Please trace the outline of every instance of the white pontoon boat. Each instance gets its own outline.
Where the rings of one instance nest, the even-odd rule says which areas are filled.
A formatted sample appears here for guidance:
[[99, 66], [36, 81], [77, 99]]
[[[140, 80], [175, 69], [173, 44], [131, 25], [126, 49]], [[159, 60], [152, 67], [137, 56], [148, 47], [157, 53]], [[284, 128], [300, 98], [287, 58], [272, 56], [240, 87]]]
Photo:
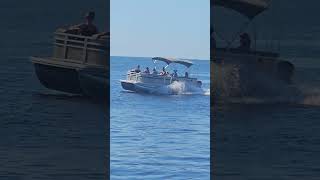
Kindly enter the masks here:
[[[127, 80], [120, 80], [123, 89], [136, 92], [149, 93], [157, 93], [160, 89], [171, 85], [178, 82], [184, 83], [188, 87], [192, 87], [201, 88], [202, 82], [194, 78], [189, 77], [188, 69], [194, 64], [190, 60], [177, 59], [158, 57], [153, 57], [153, 61], [155, 65], [158, 60], [164, 62], [167, 64], [164, 68], [165, 71], [158, 73], [153, 72], [147, 73], [135, 70], [129, 70], [127, 74]], [[172, 64], [179, 64], [185, 66], [186, 68], [184, 75], [180, 76], [181, 75], [166, 73], [166, 68]], [[176, 92], [170, 92], [174, 94]]]

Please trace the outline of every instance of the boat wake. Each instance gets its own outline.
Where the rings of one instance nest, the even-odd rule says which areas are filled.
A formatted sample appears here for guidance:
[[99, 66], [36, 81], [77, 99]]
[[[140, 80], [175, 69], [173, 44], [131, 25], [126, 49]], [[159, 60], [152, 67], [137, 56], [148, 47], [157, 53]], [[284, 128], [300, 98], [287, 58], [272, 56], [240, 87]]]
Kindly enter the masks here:
[[171, 84], [166, 86], [164, 86], [156, 90], [155, 94], [168, 95], [210, 95], [210, 89], [203, 89], [201, 88], [185, 82], [178, 82], [176, 81]]
[[284, 82], [278, 79], [273, 78], [265, 74], [258, 72], [251, 72], [241, 80], [238, 73], [232, 72], [231, 73], [232, 69], [227, 69], [224, 73], [214, 79], [214, 95], [217, 102], [227, 103], [252, 104], [288, 104], [297, 105], [316, 106], [320, 106], [320, 87], [308, 85], [307, 82], [300, 82], [296, 80], [291, 84], [284, 83]]
[[222, 97], [217, 98], [217, 101], [221, 103], [225, 103], [246, 104], [289, 104], [294, 105], [315, 106], [320, 106], [320, 88], [316, 89], [308, 90], [304, 89], [300, 89], [297, 87], [300, 91], [300, 94], [293, 96], [289, 95], [291, 94], [290, 90], [289, 92], [283, 91], [283, 96], [267, 97], [256, 97], [252, 96], [234, 97], [228, 97], [220, 98]]
[[83, 95], [69, 94], [71, 93], [57, 92], [48, 90], [48, 92], [37, 92], [39, 91], [33, 92], [34, 97], [35, 96], [47, 98], [58, 99], [62, 100], [67, 99], [85, 99], [82, 97], [84, 97]]
[[303, 99], [300, 103], [300, 104], [312, 106], [320, 106], [320, 87], [301, 87], [301, 89], [303, 93], [304, 98]]

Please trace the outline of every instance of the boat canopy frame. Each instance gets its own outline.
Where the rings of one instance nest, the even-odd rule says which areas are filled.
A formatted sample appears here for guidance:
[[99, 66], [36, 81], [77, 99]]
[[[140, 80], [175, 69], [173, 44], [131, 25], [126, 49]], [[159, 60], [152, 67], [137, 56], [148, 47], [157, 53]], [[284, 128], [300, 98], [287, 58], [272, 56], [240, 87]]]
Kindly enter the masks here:
[[270, 5], [272, 0], [210, 0], [211, 2], [211, 6], [218, 6], [233, 10], [241, 14], [247, 18], [248, 18], [248, 21], [244, 23], [242, 27], [241, 26], [238, 32], [234, 34], [230, 41], [225, 38], [221, 35], [216, 32], [213, 27], [213, 33], [212, 35], [214, 36], [218, 35], [221, 39], [227, 43], [226, 49], [230, 49], [232, 45], [238, 36], [251, 24], [253, 24], [254, 47], [254, 50], [256, 50], [256, 46], [257, 31], [255, 23], [254, 24], [253, 19], [261, 13], [268, 9]]
[[190, 60], [184, 59], [167, 58], [161, 57], [153, 57], [152, 59], [154, 63], [157, 61], [161, 61], [166, 63], [167, 65], [166, 67], [171, 64], [180, 64], [186, 66], [188, 68], [190, 68], [193, 64]]
[[267, 9], [268, 9], [270, 4], [271, 0], [211, 0], [211, 6], [220, 6], [226, 8], [231, 9], [245, 16], [249, 19], [251, 20], [258, 15]]

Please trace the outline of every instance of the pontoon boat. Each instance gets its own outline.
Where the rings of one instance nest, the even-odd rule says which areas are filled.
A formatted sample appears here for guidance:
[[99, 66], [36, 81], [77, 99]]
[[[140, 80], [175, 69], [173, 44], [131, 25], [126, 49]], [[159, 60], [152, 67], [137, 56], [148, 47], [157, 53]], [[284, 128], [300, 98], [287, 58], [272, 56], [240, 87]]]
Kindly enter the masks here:
[[[221, 87], [226, 88], [221, 91], [228, 91], [228, 95], [233, 96], [267, 95], [269, 94], [273, 94], [269, 88], [272, 83], [264, 82], [265, 80], [274, 82], [275, 86], [282, 83], [287, 85], [291, 84], [295, 66], [288, 61], [280, 59], [278, 53], [262, 51], [257, 50], [255, 44], [251, 46], [251, 49], [245, 50], [238, 48], [232, 48], [231, 45], [235, 39], [225, 43], [227, 43], [226, 47], [220, 47], [216, 48], [217, 44], [216, 24], [213, 21], [213, 32], [211, 38], [211, 56], [213, 63], [211, 63], [211, 67], [214, 71], [211, 77], [214, 83], [216, 88]], [[217, 6], [233, 10], [245, 16], [249, 21], [244, 25], [248, 26], [251, 21], [258, 15], [264, 11], [269, 7], [270, 0], [211, 0], [212, 9]], [[226, 39], [220, 37], [223, 41], [227, 41]], [[240, 31], [238, 35], [244, 32]], [[252, 42], [257, 43], [254, 39]], [[214, 17], [212, 13], [212, 18]]]
[[109, 36], [107, 33], [103, 33], [92, 36], [84, 36], [65, 33], [66, 29], [58, 29], [55, 33], [53, 57], [31, 57], [31, 60], [34, 65], [36, 74], [41, 83], [46, 87], [50, 89], [61, 91], [69, 93], [86, 95], [91, 96], [95, 96], [98, 94], [108, 94], [108, 83], [109, 45]]
[[[148, 73], [140, 71], [133, 70], [129, 70], [127, 74], [127, 80], [120, 80], [123, 89], [136, 92], [151, 93], [159, 93], [159, 90], [165, 89], [167, 87], [176, 83], [183, 83], [185, 87], [196, 88], [201, 88], [202, 82], [194, 78], [189, 77], [188, 70], [193, 64], [191, 61], [188, 60], [157, 57], [152, 58], [154, 63], [161, 61], [167, 64], [164, 68], [164, 72], [158, 73], [160, 72], [152, 72]], [[186, 72], [182, 75], [177, 75], [171, 74], [166, 72], [167, 67], [172, 64], [178, 64], [182, 65], [186, 67]], [[174, 90], [167, 93], [175, 94]]]

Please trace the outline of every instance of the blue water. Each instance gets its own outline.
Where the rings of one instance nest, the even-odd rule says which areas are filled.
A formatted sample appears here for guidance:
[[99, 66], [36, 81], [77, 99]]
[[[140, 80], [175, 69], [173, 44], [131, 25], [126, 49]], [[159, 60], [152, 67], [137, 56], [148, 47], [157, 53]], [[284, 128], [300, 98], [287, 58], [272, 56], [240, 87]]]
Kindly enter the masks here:
[[35, 75], [33, 66], [28, 56], [50, 56], [52, 52], [52, 33], [58, 26], [69, 24], [79, 24], [82, 20], [81, 15], [87, 10], [95, 9], [97, 14], [97, 21], [101, 30], [104, 24], [106, 1], [95, 0], [90, 2], [90, 8], [87, 1], [64, 1], [60, 0], [50, 1], [35, 0], [31, 1], [6, 0], [1, 2], [1, 8], [2, 25], [0, 31], [1, 36], [0, 55], [0, 136], [0, 179], [6, 180], [65, 179], [104, 179], [106, 175], [106, 169], [105, 154], [107, 146], [105, 125], [108, 118], [106, 108], [84, 97], [67, 95], [60, 92], [50, 91], [42, 86]]
[[[140, 94], [124, 91], [121, 86], [119, 80], [125, 78], [126, 72], [140, 64], [141, 68], [145, 68], [145, 66], [153, 67], [151, 59], [147, 58], [113, 57], [111, 59], [111, 153], [111, 179], [160, 179], [209, 179], [210, 165], [209, 159], [210, 155], [209, 144], [210, 137], [209, 133], [210, 129], [210, 96], [206, 93], [198, 94], [162, 95]], [[191, 74], [203, 81], [204, 85], [203, 89], [208, 91], [209, 85], [209, 61], [194, 61], [195, 65]]]

